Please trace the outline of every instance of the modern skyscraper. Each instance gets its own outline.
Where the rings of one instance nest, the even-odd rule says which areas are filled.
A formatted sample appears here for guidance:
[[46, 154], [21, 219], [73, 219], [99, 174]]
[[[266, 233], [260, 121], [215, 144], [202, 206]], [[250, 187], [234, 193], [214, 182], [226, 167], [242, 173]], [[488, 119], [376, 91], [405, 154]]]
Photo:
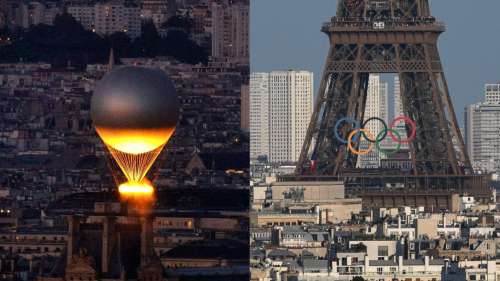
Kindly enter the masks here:
[[[399, 77], [397, 74], [394, 78], [394, 111], [393, 118], [397, 118], [405, 115], [401, 93], [401, 88]], [[404, 140], [407, 134], [406, 129], [404, 123], [400, 123], [395, 129]], [[398, 145], [390, 138], [385, 138], [388, 140], [382, 145], [388, 148], [394, 148]], [[407, 143], [400, 144], [400, 149], [407, 150], [409, 147]], [[388, 119], [388, 126], [390, 126], [389, 121]]]
[[485, 87], [485, 98], [486, 96], [485, 102], [491, 104], [499, 104], [500, 102], [500, 81], [499, 83], [493, 84], [486, 84]]
[[498, 141], [500, 134], [500, 83], [498, 84], [485, 84], [485, 102], [473, 104], [465, 108], [465, 138], [466, 148], [473, 165], [476, 170], [488, 172], [497, 171], [500, 167], [500, 144]]
[[270, 161], [276, 163], [294, 162], [298, 161], [313, 110], [313, 73], [305, 71], [290, 71], [274, 71], [270, 73], [269, 78], [270, 114]]
[[466, 148], [473, 165], [476, 170], [480, 170], [490, 172], [500, 166], [500, 142], [498, 141], [500, 134], [500, 104], [477, 103], [469, 106], [465, 109], [465, 120]]
[[227, 3], [219, 3], [213, 2], [211, 7], [212, 19], [212, 57], [217, 58], [230, 58], [238, 62], [248, 64], [249, 52], [249, 5], [240, 2], [230, 3], [227, 0]]
[[269, 157], [269, 110], [269, 73], [252, 73], [250, 77], [250, 95], [249, 99], [250, 107], [250, 155], [251, 159], [256, 159], [260, 156], [264, 156]]
[[[367, 96], [364, 117], [364, 122], [371, 118], [380, 118], [387, 122], [389, 110], [388, 107], [388, 82], [381, 82], [380, 75], [374, 74], [369, 77]], [[371, 153], [359, 156], [358, 166], [362, 168], [374, 168], [379, 166], [380, 162], [380, 154], [374, 149]], [[366, 128], [373, 135], [371, 139], [375, 139], [377, 136], [384, 128], [383, 124], [375, 119], [366, 124]], [[366, 149], [371, 144], [365, 140], [360, 143], [361, 149]]]
[[270, 73], [252, 73], [250, 79], [250, 148], [251, 158], [254, 159], [265, 154], [272, 163], [290, 163], [298, 160], [311, 117], [313, 106], [313, 73], [305, 71], [290, 71], [274, 71]]
[[394, 79], [394, 116], [396, 117], [404, 115], [403, 103], [402, 102], [401, 92], [399, 76], [396, 75]]

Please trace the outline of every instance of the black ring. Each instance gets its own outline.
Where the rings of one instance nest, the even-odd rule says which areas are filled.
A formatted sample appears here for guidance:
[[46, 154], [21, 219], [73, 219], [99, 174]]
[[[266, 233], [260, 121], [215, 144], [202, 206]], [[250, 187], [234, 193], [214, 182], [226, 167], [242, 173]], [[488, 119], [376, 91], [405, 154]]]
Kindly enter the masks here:
[[[387, 125], [384, 120], [378, 117], [372, 117], [363, 122], [362, 127], [364, 129], [367, 123], [373, 120], [377, 120], [381, 122], [384, 126], [384, 133], [378, 141], [381, 141], [385, 139], [388, 133], [388, 129]], [[363, 131], [362, 133], [361, 131], [362, 136], [368, 141], [372, 143], [377, 143], [377, 139], [375, 140], [370, 140]]]

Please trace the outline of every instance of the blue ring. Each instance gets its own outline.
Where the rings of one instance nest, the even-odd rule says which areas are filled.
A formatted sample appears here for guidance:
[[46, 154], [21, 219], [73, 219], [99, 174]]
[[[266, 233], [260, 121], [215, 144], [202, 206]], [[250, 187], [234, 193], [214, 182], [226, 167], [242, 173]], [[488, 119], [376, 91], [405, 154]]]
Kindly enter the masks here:
[[[342, 139], [342, 138], [339, 133], [339, 129], [340, 125], [344, 122], [352, 124], [356, 126], [355, 129], [361, 129], [361, 125], [360, 122], [350, 117], [346, 117], [339, 119], [336, 123], [334, 129], [334, 133], [337, 140], [343, 144], [348, 144], [348, 142], [346, 139]], [[354, 141], [357, 141], [360, 134], [359, 132], [355, 137]]]

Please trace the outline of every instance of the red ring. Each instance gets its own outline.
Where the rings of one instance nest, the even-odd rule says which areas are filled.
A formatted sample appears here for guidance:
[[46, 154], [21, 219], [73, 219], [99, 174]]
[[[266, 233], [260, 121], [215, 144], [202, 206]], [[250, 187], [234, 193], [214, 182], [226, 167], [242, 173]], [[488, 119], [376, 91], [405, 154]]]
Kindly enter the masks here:
[[401, 140], [395, 137], [393, 133], [389, 130], [388, 134], [391, 138], [391, 139], [397, 143], [409, 143], [415, 139], [416, 135], [416, 123], [410, 118], [406, 116], [399, 116], [392, 121], [390, 125], [390, 129], [394, 129], [394, 127], [398, 121], [404, 121], [406, 125], [407, 124], [411, 126], [412, 128], [410, 136], [406, 139]]

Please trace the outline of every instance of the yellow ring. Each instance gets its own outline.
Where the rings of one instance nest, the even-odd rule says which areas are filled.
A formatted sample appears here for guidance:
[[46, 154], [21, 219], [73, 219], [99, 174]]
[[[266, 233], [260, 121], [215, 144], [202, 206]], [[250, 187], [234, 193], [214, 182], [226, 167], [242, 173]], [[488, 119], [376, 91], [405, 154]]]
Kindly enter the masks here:
[[351, 152], [356, 155], [365, 155], [371, 152], [373, 149], [374, 144], [370, 142], [369, 141], [369, 145], [368, 149], [364, 150], [358, 150], [354, 149], [352, 143], [352, 139], [356, 133], [361, 132], [365, 133], [368, 137], [369, 139], [373, 139], [373, 134], [366, 129], [362, 128], [360, 129], [356, 129], [351, 132], [348, 137], [348, 147], [350, 151]]

